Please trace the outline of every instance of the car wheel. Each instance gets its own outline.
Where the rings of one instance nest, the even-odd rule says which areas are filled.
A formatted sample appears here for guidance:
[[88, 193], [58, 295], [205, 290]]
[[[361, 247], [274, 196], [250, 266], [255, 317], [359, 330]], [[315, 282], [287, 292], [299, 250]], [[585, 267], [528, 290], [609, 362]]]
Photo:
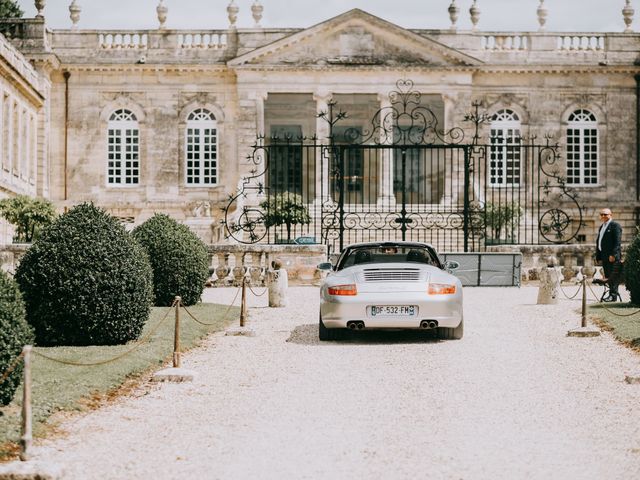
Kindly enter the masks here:
[[319, 340], [322, 341], [335, 340], [339, 340], [343, 338], [343, 333], [344, 333], [343, 329], [330, 329], [326, 328], [320, 316], [319, 323]]
[[438, 330], [438, 337], [441, 339], [462, 339], [464, 331], [464, 322], [462, 319], [460, 323], [457, 327], [453, 328], [439, 327]]
[[319, 323], [319, 340], [322, 341], [332, 340], [335, 338], [331, 329], [327, 329], [322, 321], [322, 319], [320, 316]]

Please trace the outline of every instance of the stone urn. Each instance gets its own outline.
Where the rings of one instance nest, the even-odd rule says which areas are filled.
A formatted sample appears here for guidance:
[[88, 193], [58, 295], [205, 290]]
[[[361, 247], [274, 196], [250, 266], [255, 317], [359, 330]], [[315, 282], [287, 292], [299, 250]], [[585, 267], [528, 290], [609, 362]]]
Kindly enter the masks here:
[[452, 1], [448, 9], [449, 17], [450, 17], [451, 25], [450, 29], [452, 30], [456, 30], [457, 28], [456, 24], [459, 17], [459, 12], [460, 10], [458, 6], [456, 5], [455, 0], [452, 0]]
[[36, 18], [42, 18], [43, 16], [43, 11], [45, 7], [46, 3], [46, 0], [35, 0], [34, 4], [37, 10], [37, 13]]
[[168, 12], [168, 8], [164, 5], [163, 0], [161, 0], [156, 9], [157, 15], [157, 16], [159, 23], [159, 29], [163, 29], [165, 28], [165, 24], [167, 17]]

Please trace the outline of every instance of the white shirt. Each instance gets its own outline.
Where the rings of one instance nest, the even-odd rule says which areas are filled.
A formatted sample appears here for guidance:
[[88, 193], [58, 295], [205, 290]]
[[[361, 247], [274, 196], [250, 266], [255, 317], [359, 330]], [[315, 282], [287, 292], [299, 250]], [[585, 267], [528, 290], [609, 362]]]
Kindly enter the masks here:
[[598, 249], [602, 252], [602, 248], [601, 243], [606, 230], [610, 223], [612, 219], [610, 218], [607, 222], [603, 224], [601, 228], [599, 233], [598, 244]]

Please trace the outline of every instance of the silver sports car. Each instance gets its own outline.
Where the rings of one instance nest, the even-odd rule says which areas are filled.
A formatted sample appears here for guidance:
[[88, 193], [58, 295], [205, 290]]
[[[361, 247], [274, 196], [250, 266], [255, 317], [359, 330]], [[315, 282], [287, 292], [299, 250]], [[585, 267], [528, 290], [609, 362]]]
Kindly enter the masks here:
[[459, 268], [457, 262], [441, 263], [433, 247], [424, 243], [404, 242], [354, 243], [343, 250], [335, 266], [330, 263], [319, 264], [318, 269], [330, 271], [321, 287], [319, 330], [319, 340], [339, 340], [347, 330], [378, 329], [436, 329], [439, 339], [460, 339], [463, 335], [463, 301], [462, 286], [459, 279], [447, 271]]

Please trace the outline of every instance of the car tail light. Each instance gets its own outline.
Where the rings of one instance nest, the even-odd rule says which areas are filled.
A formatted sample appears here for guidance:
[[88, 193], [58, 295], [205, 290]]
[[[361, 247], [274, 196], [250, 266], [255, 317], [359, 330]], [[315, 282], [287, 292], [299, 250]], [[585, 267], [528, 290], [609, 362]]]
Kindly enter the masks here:
[[336, 285], [328, 288], [328, 292], [330, 295], [343, 296], [353, 296], [357, 295], [357, 289], [355, 284], [349, 284], [345, 285]]
[[430, 283], [428, 289], [428, 294], [432, 295], [449, 294], [455, 294], [456, 290], [456, 285], [446, 284], [434, 283]]

